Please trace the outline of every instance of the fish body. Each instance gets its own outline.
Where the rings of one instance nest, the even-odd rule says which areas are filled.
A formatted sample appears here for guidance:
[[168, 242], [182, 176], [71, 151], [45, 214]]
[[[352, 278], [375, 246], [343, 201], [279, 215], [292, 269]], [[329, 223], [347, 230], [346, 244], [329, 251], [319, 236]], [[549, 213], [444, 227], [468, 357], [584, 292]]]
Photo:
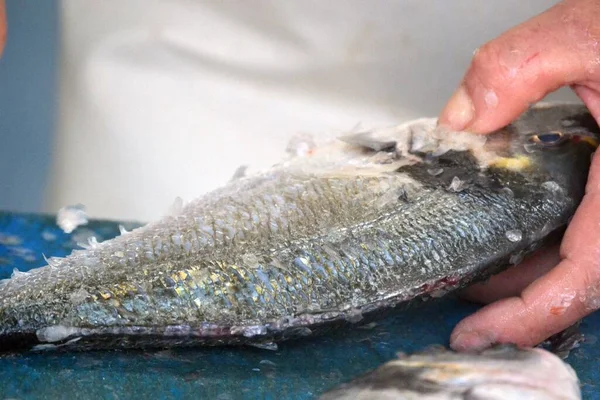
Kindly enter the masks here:
[[579, 380], [574, 370], [554, 354], [539, 348], [519, 348], [509, 345], [502, 345], [476, 353], [457, 353], [441, 349], [436, 349], [411, 355], [402, 355], [374, 370], [328, 391], [321, 396], [320, 400], [409, 400], [413, 399], [428, 400], [498, 400], [502, 399], [523, 400], [581, 400]]
[[421, 119], [392, 128], [361, 133], [321, 142], [267, 170], [236, 178], [223, 187], [175, 209], [171, 215], [103, 243], [90, 242], [90, 246], [61, 259], [49, 259], [48, 265], [12, 277], [0, 284], [0, 349], [35, 348], [85, 349], [248, 344], [272, 348], [273, 343], [364, 322], [423, 298], [435, 297], [487, 277], [515, 263], [564, 229], [583, 196], [590, 160], [600, 131], [593, 118], [582, 105], [559, 104], [534, 106], [517, 121], [487, 137], [461, 132], [447, 133], [436, 127], [436, 119]]

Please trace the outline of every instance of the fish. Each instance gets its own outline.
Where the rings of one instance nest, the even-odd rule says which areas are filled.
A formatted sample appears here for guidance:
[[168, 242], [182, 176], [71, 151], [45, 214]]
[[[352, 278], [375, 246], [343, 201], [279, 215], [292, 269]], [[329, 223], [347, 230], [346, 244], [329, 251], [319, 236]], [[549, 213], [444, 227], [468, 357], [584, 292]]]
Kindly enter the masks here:
[[420, 118], [389, 127], [322, 137], [288, 147], [280, 162], [265, 170], [245, 170], [220, 187], [184, 204], [180, 198], [165, 216], [107, 241], [93, 240], [64, 258], [50, 257], [45, 265], [0, 281], [0, 351], [133, 349], [244, 345], [275, 350], [280, 343], [350, 329], [431, 299], [442, 297], [517, 264], [523, 257], [561, 237], [583, 196], [592, 155], [597, 148], [600, 130], [590, 112], [580, 103], [537, 103], [510, 124], [487, 136], [466, 132], [450, 132], [437, 124], [437, 118]]
[[497, 400], [501, 399], [578, 400], [582, 398], [579, 379], [575, 371], [571, 366], [549, 351], [539, 348], [522, 348], [509, 344], [503, 344], [478, 352], [458, 353], [439, 346], [411, 355], [400, 354], [399, 357], [384, 364], [376, 369], [337, 386], [320, 395], [319, 400], [402, 400], [418, 399], [427, 400]]

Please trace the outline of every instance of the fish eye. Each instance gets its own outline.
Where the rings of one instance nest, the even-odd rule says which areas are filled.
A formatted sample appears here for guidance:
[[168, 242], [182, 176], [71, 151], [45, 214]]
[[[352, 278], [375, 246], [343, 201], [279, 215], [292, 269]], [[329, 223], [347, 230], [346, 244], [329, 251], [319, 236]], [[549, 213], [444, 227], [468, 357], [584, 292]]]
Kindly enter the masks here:
[[564, 141], [564, 136], [561, 132], [555, 131], [550, 132], [542, 133], [530, 136], [529, 142], [533, 144], [545, 146], [554, 146], [560, 144]]

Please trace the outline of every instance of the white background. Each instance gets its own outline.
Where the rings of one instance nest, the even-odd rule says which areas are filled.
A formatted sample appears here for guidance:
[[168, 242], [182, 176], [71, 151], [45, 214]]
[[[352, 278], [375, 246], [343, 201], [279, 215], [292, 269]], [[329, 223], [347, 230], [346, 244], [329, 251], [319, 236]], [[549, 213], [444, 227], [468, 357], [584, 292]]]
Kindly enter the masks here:
[[[367, 128], [398, 123], [409, 118], [437, 115], [457, 85], [477, 47], [511, 27], [552, 6], [556, 0], [512, 0], [492, 1], [470, 0], [334, 0], [239, 1], [148, 0], [63, 0], [61, 9], [60, 100], [44, 211], [54, 212], [65, 204], [84, 203], [91, 216], [147, 220], [163, 215], [177, 195], [187, 201], [227, 181], [241, 163], [264, 167], [278, 160], [290, 136], [299, 133], [342, 132], [358, 125]], [[568, 90], [553, 98], [574, 99]]]

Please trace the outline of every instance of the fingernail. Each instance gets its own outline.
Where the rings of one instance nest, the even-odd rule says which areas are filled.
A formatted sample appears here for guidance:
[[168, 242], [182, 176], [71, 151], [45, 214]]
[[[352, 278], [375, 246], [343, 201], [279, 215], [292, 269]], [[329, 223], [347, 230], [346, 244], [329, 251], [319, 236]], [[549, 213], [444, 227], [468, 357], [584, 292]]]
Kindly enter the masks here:
[[464, 85], [461, 85], [453, 95], [442, 112], [442, 116], [440, 119], [440, 123], [447, 126], [452, 129], [457, 131], [464, 130], [474, 118], [475, 112], [473, 103]]
[[464, 351], [480, 351], [485, 349], [491, 346], [494, 341], [490, 338], [479, 334], [475, 332], [467, 332], [458, 334], [452, 341], [451, 339], [450, 347], [454, 350], [459, 352]]

